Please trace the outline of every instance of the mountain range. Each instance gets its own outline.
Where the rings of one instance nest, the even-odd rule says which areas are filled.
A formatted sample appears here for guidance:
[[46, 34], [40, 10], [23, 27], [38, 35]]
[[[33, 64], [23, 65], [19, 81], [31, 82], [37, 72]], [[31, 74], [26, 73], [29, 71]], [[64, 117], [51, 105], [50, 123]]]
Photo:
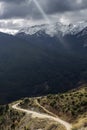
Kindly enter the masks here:
[[26, 27], [18, 31], [18, 33], [14, 35], [7, 34], [0, 32], [0, 103], [7, 103], [14, 100], [27, 96], [33, 96], [44, 95], [50, 93], [57, 93], [66, 91], [75, 88], [84, 83], [87, 83], [87, 29], [87, 22], [80, 22], [77, 24], [61, 25], [63, 24], [56, 22], [58, 23], [55, 23], [40, 25], [30, 27]]

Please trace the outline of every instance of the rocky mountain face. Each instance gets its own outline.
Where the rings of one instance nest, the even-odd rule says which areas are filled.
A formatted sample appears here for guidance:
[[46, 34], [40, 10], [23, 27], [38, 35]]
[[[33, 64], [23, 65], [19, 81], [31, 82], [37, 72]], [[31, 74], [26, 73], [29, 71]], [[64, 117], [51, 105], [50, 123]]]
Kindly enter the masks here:
[[76, 25], [71, 24], [69, 25], [63, 25], [60, 23], [55, 23], [48, 25], [41, 25], [30, 27], [24, 27], [26, 28], [20, 30], [16, 35], [11, 35], [3, 33], [0, 33], [0, 87], [0, 91], [1, 103], [8, 102], [22, 97], [29, 96], [35, 96], [42, 95], [50, 93], [54, 93], [63, 92], [71, 89], [76, 87], [80, 84], [87, 82], [87, 28], [87, 22], [83, 22]]
[[70, 34], [74, 35], [80, 32], [87, 27], [87, 22], [85, 21], [86, 22], [81, 22], [74, 24], [65, 25], [61, 23], [58, 22], [54, 23], [47, 24], [37, 25], [29, 27], [24, 27], [23, 29], [19, 30], [18, 34], [23, 33], [27, 34], [28, 35], [33, 35], [39, 32], [45, 32], [45, 34], [47, 34], [52, 37], [59, 34], [59, 33], [63, 36], [68, 35], [66, 34]]
[[[26, 27], [20, 30], [19, 31], [16, 35], [18, 37], [25, 39], [29, 41], [32, 40], [30, 41], [34, 41], [35, 38], [35, 42], [42, 39], [44, 42], [44, 40], [48, 41], [50, 38], [52, 44], [53, 41], [54, 42], [58, 41], [57, 42], [57, 43], [59, 42], [65, 46], [66, 46], [66, 48], [70, 46], [72, 41], [74, 40], [73, 46], [75, 46], [74, 42], [75, 44], [75, 42], [79, 42], [78, 47], [79, 47], [82, 43], [82, 46], [80, 47], [85, 47], [87, 46], [86, 42], [87, 38], [86, 40], [87, 30], [87, 23], [86, 21], [84, 22], [80, 22], [76, 24], [63, 25], [63, 24], [57, 22], [57, 23], [46, 24], [42, 25], [38, 25], [30, 27]], [[81, 41], [81, 44], [80, 43]]]

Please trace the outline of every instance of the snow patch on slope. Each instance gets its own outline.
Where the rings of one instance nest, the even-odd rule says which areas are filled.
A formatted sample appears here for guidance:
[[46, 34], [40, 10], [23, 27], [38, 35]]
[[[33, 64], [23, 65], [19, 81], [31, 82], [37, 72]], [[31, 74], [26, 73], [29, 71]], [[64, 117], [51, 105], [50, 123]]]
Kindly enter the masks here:
[[[57, 22], [56, 23], [48, 24], [38, 25], [30, 27], [25, 27], [18, 32], [19, 33], [24, 33], [28, 35], [28, 34], [31, 35], [32, 35], [39, 32], [43, 32], [51, 36], [52, 37], [56, 35], [59, 35], [60, 34], [64, 36], [64, 35], [69, 34], [75, 35], [76, 34], [83, 30], [83, 29], [87, 27], [87, 22], [79, 22], [75, 24], [64, 25], [64, 24]], [[85, 34], [85, 31], [84, 32]], [[87, 31], [86, 32], [87, 34]]]

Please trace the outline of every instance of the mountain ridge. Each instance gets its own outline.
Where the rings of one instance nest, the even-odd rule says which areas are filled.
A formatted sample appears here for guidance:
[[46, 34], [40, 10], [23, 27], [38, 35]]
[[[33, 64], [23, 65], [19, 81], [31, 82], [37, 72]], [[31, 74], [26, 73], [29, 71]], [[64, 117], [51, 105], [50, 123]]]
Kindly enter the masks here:
[[67, 35], [68, 34], [76, 35], [76, 34], [80, 32], [87, 27], [87, 21], [83, 21], [85, 22], [80, 22], [75, 24], [71, 24], [65, 25], [61, 23], [58, 22], [54, 23], [47, 24], [37, 25], [29, 27], [25, 27], [19, 30], [17, 34], [24, 33], [27, 35], [32, 35], [39, 32], [43, 32], [43, 31], [47, 34], [52, 37], [56, 35], [61, 34], [63, 36]]
[[87, 50], [86, 46], [84, 48], [84, 39], [86, 44], [86, 34], [81, 36], [80, 34], [73, 35], [69, 34], [63, 37], [59, 36], [60, 37], [53, 36], [55, 37], [51, 37], [47, 34], [39, 32], [41, 33], [38, 36], [37, 33], [36, 33], [32, 35], [11, 35], [3, 33], [0, 33], [0, 87], [1, 85], [0, 90], [1, 103], [11, 102], [13, 100], [18, 99], [22, 97], [29, 96], [38, 96], [53, 93], [63, 92], [79, 86], [79, 84], [86, 83], [87, 81], [87, 68], [86, 70], [87, 62]]

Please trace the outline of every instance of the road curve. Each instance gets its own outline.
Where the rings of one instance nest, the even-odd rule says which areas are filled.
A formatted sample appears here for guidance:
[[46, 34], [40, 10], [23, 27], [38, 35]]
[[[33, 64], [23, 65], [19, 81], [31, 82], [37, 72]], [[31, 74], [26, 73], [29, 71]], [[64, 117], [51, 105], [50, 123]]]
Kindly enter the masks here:
[[46, 118], [52, 120], [53, 120], [63, 125], [64, 127], [65, 125], [66, 130], [71, 130], [72, 126], [67, 122], [64, 121], [57, 117], [55, 117], [41, 113], [36, 112], [34, 111], [28, 110], [21, 108], [18, 106], [20, 104], [18, 103], [14, 105], [13, 104], [12, 108], [19, 111], [24, 112], [28, 114], [32, 114], [33, 119], [34, 118], [37, 117], [42, 119]]

